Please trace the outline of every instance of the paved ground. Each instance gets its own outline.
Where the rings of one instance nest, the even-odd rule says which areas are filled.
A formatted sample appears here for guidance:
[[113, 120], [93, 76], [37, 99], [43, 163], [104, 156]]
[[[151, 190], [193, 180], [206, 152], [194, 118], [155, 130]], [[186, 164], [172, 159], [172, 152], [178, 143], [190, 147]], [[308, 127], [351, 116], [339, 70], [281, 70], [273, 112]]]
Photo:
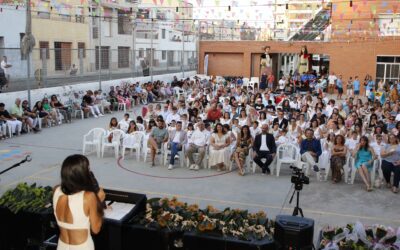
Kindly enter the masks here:
[[[150, 197], [169, 196], [176, 196], [189, 203], [199, 203], [202, 207], [211, 204], [219, 208], [230, 207], [248, 209], [252, 211], [265, 210], [271, 219], [280, 213], [291, 214], [294, 206], [284, 202], [287, 195], [292, 193], [290, 179], [290, 170], [283, 168], [280, 177], [270, 176], [262, 176], [259, 172], [241, 177], [235, 172], [218, 173], [214, 170], [202, 170], [195, 172], [179, 168], [169, 171], [164, 167], [158, 166], [150, 169], [149, 163], [138, 162], [132, 157], [128, 157], [123, 161], [117, 161], [109, 152], [103, 160], [94, 155], [90, 155], [91, 166], [101, 185], [107, 188], [143, 193]], [[31, 183], [35, 182], [45, 185], [54, 185], [59, 183], [60, 164], [66, 156], [81, 152], [83, 135], [93, 127], [105, 127], [113, 115], [120, 119], [124, 113], [120, 112], [97, 119], [76, 120], [72, 123], [48, 129], [43, 129], [42, 133], [25, 135], [0, 142], [0, 171], [17, 162], [26, 154], [31, 153], [33, 160], [2, 175], [0, 182], [0, 193], [24, 181]], [[306, 217], [313, 218], [316, 222], [316, 233], [323, 225], [342, 225], [359, 220], [366, 224], [378, 223], [399, 227], [400, 223], [398, 209], [400, 205], [400, 195], [396, 195], [384, 188], [375, 190], [370, 193], [366, 192], [358, 177], [354, 185], [342, 184], [333, 185], [329, 182], [318, 182], [312, 175], [310, 185], [306, 185], [301, 193], [301, 200], [300, 204]]]

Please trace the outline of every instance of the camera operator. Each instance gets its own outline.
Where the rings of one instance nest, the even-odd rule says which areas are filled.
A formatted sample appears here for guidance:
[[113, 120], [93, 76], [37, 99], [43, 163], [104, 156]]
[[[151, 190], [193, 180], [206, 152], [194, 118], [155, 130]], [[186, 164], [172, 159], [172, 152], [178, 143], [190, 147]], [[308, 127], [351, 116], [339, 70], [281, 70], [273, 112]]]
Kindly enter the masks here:
[[319, 170], [318, 165], [317, 167], [316, 162], [318, 162], [318, 159], [322, 152], [321, 147], [320, 141], [314, 138], [314, 132], [311, 128], [307, 128], [305, 133], [306, 137], [306, 139], [301, 142], [300, 151], [302, 160], [306, 162], [311, 166], [312, 166], [314, 171], [318, 172]]
[[[272, 162], [275, 156], [276, 152], [276, 148], [275, 139], [272, 134], [268, 134], [268, 124], [263, 124], [262, 127], [262, 133], [257, 135], [256, 136], [254, 140], [253, 147], [253, 152], [254, 162], [260, 167], [261, 167], [263, 175], [267, 172], [270, 175], [270, 171], [269, 166]], [[266, 159], [265, 163], [262, 162], [261, 159]]]
[[89, 167], [89, 161], [84, 155], [71, 155], [66, 158], [62, 164], [61, 169], [61, 185], [55, 187], [53, 197], [53, 207], [56, 220], [60, 230], [60, 235], [57, 249], [61, 250], [68, 249], [85, 249], [90, 250], [94, 249], [94, 244], [91, 236], [91, 232], [95, 234], [99, 233], [102, 225], [104, 210], [103, 204], [105, 197], [103, 189], [99, 187], [98, 183]]

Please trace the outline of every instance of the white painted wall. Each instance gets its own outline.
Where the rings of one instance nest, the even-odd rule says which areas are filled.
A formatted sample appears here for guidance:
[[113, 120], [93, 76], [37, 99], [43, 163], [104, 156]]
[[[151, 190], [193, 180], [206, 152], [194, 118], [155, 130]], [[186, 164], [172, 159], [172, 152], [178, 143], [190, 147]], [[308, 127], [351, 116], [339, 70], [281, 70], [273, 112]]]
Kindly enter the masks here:
[[[95, 90], [99, 88], [99, 82], [91, 82], [89, 83], [85, 83], [55, 87], [50, 88], [36, 89], [31, 91], [31, 107], [39, 100], [43, 99], [46, 94], [49, 97], [54, 94], [58, 95], [62, 102], [68, 101], [70, 91], [75, 92], [91, 90]], [[23, 100], [28, 100], [28, 95], [27, 91], [17, 91], [19, 92], [0, 93], [0, 102], [5, 103], [7, 110], [14, 104], [16, 98], [19, 98]], [[148, 77], [142, 77], [121, 79], [106, 81], [102, 81], [102, 87], [103, 91], [108, 93], [110, 86], [117, 86], [124, 82], [136, 83], [137, 82], [143, 83], [151, 80], [150, 76]], [[172, 74], [158, 75], [153, 76], [153, 82], [158, 80], [166, 82], [171, 82], [174, 76], [178, 76], [178, 79], [183, 77], [182, 73], [176, 73]], [[196, 75], [196, 71], [189, 72], [185, 72], [185, 78], [190, 77]]]
[[3, 55], [7, 56], [9, 64], [12, 64], [12, 68], [9, 69], [11, 78], [27, 77], [26, 76], [27, 71], [26, 67], [27, 67], [26, 61], [21, 61], [20, 44], [20, 33], [25, 33], [25, 25], [26, 15], [25, 8], [19, 7], [17, 11], [15, 7], [0, 4], [0, 8], [2, 8], [2, 12], [0, 14], [0, 37], [3, 37], [4, 43], [0, 45], [1, 46], [5, 45], [2, 49], [0, 46], [0, 61]]

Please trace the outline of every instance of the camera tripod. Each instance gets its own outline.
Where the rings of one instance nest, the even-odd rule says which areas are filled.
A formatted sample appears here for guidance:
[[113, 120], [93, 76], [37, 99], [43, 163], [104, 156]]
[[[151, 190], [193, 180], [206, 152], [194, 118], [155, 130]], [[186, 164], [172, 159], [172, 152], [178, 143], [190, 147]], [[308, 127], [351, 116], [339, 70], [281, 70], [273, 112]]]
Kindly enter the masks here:
[[296, 206], [293, 211], [293, 216], [298, 216], [300, 212], [301, 217], [305, 218], [304, 217], [303, 212], [299, 205], [300, 194], [301, 188], [302, 190], [302, 185], [298, 185], [296, 184], [292, 195], [290, 200], [289, 203], [290, 204], [292, 203], [295, 193], [297, 193], [296, 200]]

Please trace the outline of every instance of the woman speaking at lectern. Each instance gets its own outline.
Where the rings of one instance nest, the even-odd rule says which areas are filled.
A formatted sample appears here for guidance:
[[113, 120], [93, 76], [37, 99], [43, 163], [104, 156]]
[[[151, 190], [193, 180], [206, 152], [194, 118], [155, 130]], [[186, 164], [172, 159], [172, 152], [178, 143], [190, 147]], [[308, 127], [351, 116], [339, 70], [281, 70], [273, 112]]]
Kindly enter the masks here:
[[89, 161], [84, 155], [71, 155], [66, 158], [62, 164], [61, 169], [61, 185], [55, 187], [53, 197], [53, 205], [55, 217], [60, 230], [60, 233], [57, 250], [94, 250], [94, 244], [91, 236], [91, 232], [97, 234], [101, 229], [104, 213], [102, 203], [106, 197], [103, 189], [99, 188], [97, 181], [94, 176], [89, 167]]

